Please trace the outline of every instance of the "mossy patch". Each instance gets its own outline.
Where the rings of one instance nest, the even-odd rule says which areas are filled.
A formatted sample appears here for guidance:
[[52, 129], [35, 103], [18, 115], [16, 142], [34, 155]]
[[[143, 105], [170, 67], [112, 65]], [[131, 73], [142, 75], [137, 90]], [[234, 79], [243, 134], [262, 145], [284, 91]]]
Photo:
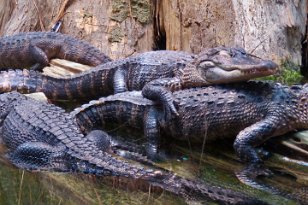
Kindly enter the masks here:
[[130, 15], [142, 24], [146, 24], [150, 22], [152, 18], [152, 7], [149, 1], [147, 0], [128, 0], [130, 1], [124, 0], [116, 0], [112, 1], [112, 14], [110, 18], [113, 20], [121, 23], [122, 22]]
[[151, 22], [152, 12], [151, 5], [149, 1], [147, 0], [131, 0], [131, 8], [132, 16], [137, 19], [136, 20], [142, 24], [146, 24], [150, 22]]
[[129, 13], [129, 5], [127, 1], [125, 0], [113, 0], [112, 3], [112, 14], [110, 18], [115, 21], [120, 22], [124, 21], [127, 17]]
[[108, 40], [110, 42], [121, 42], [121, 41], [124, 36], [124, 35], [120, 27], [116, 26], [117, 27], [114, 27], [110, 30]]
[[286, 59], [282, 61], [280, 65], [281, 72], [277, 75], [260, 78], [263, 80], [269, 80], [282, 83], [287, 85], [296, 84], [300, 83], [303, 78], [303, 77], [300, 73], [300, 66], [294, 63], [288, 59]]

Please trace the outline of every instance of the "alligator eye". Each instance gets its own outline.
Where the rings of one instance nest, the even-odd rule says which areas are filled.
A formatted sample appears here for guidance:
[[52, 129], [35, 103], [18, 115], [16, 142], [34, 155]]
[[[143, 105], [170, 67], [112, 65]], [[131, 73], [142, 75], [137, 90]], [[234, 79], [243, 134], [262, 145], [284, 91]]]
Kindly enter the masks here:
[[204, 61], [200, 63], [199, 66], [199, 67], [204, 68], [216, 67], [215, 66], [215, 64], [211, 61]]
[[247, 52], [242, 48], [237, 48], [240, 53], [244, 55], [247, 55]]

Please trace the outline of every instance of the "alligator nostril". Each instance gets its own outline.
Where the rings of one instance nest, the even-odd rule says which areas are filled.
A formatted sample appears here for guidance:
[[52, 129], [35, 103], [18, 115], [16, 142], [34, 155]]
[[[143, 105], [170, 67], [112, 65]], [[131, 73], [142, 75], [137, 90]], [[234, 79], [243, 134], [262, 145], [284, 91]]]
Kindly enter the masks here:
[[278, 68], [278, 65], [272, 61], [267, 61], [264, 63], [267, 68], [272, 69], [274, 70]]

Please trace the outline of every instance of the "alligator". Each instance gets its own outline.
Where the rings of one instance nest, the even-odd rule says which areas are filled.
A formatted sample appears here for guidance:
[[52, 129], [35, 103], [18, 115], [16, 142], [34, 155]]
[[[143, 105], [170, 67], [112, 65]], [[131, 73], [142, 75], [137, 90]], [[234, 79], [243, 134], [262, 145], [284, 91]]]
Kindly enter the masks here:
[[[273, 74], [277, 71], [277, 65], [271, 61], [262, 59], [246, 53], [243, 49], [236, 48], [216, 47], [218, 48], [206, 49], [197, 56], [188, 53], [175, 51], [155, 51], [147, 52], [134, 56], [103, 64], [87, 71], [72, 77], [62, 78], [57, 78], [44, 75], [35, 71], [21, 70], [15, 70], [5, 71], [0, 73], [0, 92], [6, 92], [16, 90], [23, 93], [44, 92], [49, 99], [58, 100], [85, 99], [94, 99], [116, 93], [135, 90], [143, 90], [143, 94], [151, 99], [162, 100], [165, 104], [166, 110], [170, 113], [176, 112], [170, 98], [171, 94], [167, 89], [168, 87], [173, 91], [183, 88], [194, 87], [219, 83], [227, 83], [237, 81], [244, 81], [252, 78], [265, 76]], [[155, 95], [163, 92], [165, 95]], [[157, 97], [165, 96], [165, 97], [157, 99]], [[164, 85], [166, 89], [162, 88]]]
[[140, 91], [135, 91], [116, 94], [96, 100], [75, 109], [71, 114], [75, 119], [80, 128], [84, 132], [88, 132], [95, 128], [100, 128], [107, 123], [124, 123], [135, 128], [142, 129], [148, 141], [147, 150], [147, 154], [153, 159], [158, 151], [158, 143], [160, 135], [172, 136], [177, 139], [202, 142], [206, 136], [207, 142], [221, 137], [236, 136], [233, 146], [237, 154], [241, 160], [249, 164], [256, 165], [262, 164], [262, 159], [257, 155], [256, 147], [260, 145], [269, 138], [281, 135], [296, 129], [308, 129], [308, 84], [303, 86], [295, 85], [290, 87], [275, 83], [270, 83], [249, 81], [240, 83], [228, 84], [186, 89], [174, 92], [172, 98], [179, 115], [167, 120], [166, 115], [162, 104], [143, 98]]
[[88, 42], [76, 39], [67, 35], [53, 32], [30, 32], [26, 33], [21, 33], [14, 35], [0, 38], [0, 69], [15, 68], [27, 68], [29, 67], [35, 70], [41, 70], [48, 65], [51, 59], [56, 58], [65, 59], [85, 64], [90, 66], [94, 66], [111, 61], [109, 57], [104, 54], [98, 49], [88, 43]]
[[7, 147], [7, 156], [10, 161], [19, 168], [34, 171], [46, 171], [71, 172], [91, 174], [101, 176], [111, 176], [124, 177], [134, 179], [139, 179], [186, 198], [196, 198], [204, 200], [212, 199], [224, 204], [267, 204], [267, 203], [241, 193], [215, 186], [211, 186], [199, 180], [191, 180], [180, 177], [169, 171], [155, 168], [148, 168], [139, 164], [134, 164], [109, 153], [107, 150], [108, 146], [103, 149], [99, 146], [102, 143], [95, 139], [104, 139], [104, 133], [95, 130], [91, 132], [86, 136], [81, 132], [71, 115], [55, 105], [36, 101], [17, 92], [11, 92], [0, 95], [1, 142]]

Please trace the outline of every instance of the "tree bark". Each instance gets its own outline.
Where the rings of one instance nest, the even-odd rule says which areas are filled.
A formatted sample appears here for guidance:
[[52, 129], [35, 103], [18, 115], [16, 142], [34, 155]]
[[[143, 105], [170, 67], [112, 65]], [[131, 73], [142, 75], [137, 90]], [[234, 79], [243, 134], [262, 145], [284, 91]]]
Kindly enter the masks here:
[[156, 49], [183, 50], [198, 53], [204, 48], [224, 45], [242, 47], [256, 55], [265, 58], [269, 58], [279, 63], [286, 58], [297, 64], [301, 64], [302, 56], [301, 52], [302, 48], [301, 42], [304, 38], [307, 15], [307, 0], [279, 0], [275, 1], [261, 0], [244, 1], [240, 0], [219, 0], [215, 1], [205, 0], [176, 0], [172, 1], [162, 0], [51, 0], [2, 0], [3, 2], [0, 7], [0, 35], [7, 35], [27, 31], [50, 30], [52, 25], [59, 19], [63, 22], [60, 32], [66, 33], [78, 38], [88, 41], [99, 48], [114, 59], [125, 57], [141, 52]]
[[258, 56], [266, 58], [269, 57], [277, 62], [287, 58], [300, 65], [301, 61], [301, 41], [304, 37], [305, 31], [307, 5], [306, 0], [290, 0], [278, 1], [256, 0], [245, 1], [239, 0], [226, 0], [222, 1], [200, 0], [178, 0], [174, 1], [161, 1], [159, 8], [159, 19], [161, 32], [165, 34], [167, 43], [167, 49], [186, 50], [198, 53], [203, 47], [212, 47], [221, 45], [242, 47]]
[[[150, 1], [146, 0], [72, 0], [68, 1], [62, 0], [14, 0], [2, 0], [4, 3], [2, 9], [0, 6], [0, 19], [2, 19], [0, 35], [9, 35], [21, 32], [32, 31], [49, 31], [59, 16], [63, 23], [60, 32], [68, 34], [80, 39], [84, 39], [96, 46], [108, 55], [115, 59], [131, 55], [135, 53], [152, 49], [153, 41], [153, 29], [151, 24], [152, 20], [152, 5]], [[61, 16], [63, 5], [67, 8]]]

